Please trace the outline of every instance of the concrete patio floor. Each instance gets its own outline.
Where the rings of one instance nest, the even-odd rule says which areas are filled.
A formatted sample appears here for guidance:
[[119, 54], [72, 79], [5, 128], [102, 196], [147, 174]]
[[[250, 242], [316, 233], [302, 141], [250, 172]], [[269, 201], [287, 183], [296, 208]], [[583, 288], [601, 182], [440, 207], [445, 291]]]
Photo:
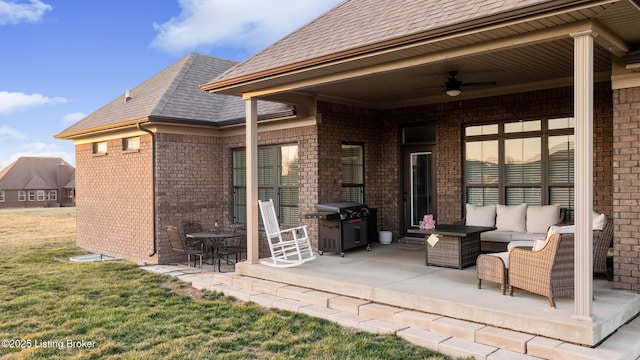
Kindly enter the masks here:
[[[524, 358], [587, 359], [636, 359], [640, 354], [640, 319], [635, 318], [640, 311], [640, 294], [613, 289], [612, 283], [602, 279], [594, 279], [593, 323], [573, 320], [573, 297], [556, 298], [556, 309], [550, 308], [546, 298], [516, 290], [513, 297], [501, 294], [498, 283], [484, 282], [482, 290], [476, 287], [475, 266], [461, 270], [424, 266], [424, 248], [416, 245], [385, 245], [373, 244], [370, 252], [358, 249], [345, 253], [345, 257], [332, 253], [326, 253], [315, 260], [294, 268], [274, 268], [260, 264], [238, 263], [234, 273], [213, 273], [206, 270], [202, 273], [182, 272], [174, 267], [148, 267], [150, 271], [170, 274], [176, 271], [189, 281], [203, 288], [226, 292], [247, 301], [255, 301], [265, 306], [291, 309], [334, 320], [342, 324], [356, 324], [359, 328], [371, 331], [371, 321], [384, 321], [401, 325], [417, 323], [412, 327], [391, 326], [391, 332], [408, 340], [454, 356], [472, 356], [483, 359], [482, 353], [497, 355], [493, 350], [504, 349], [507, 353]], [[452, 341], [465, 342], [489, 349], [463, 351], [447, 350]], [[303, 305], [314, 306], [315, 296], [332, 311], [326, 312]], [[342, 321], [337, 321], [345, 307], [349, 308]], [[413, 318], [413, 322], [403, 318]]]

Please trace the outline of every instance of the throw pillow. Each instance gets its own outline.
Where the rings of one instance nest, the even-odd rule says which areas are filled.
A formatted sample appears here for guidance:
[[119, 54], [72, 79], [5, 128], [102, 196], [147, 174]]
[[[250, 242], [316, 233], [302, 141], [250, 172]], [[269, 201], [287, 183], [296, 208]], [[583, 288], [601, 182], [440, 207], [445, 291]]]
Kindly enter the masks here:
[[519, 205], [513, 205], [509, 206], [505, 205], [497, 205], [496, 212], [497, 213], [496, 224], [497, 230], [503, 231], [526, 232], [526, 216], [527, 204], [521, 204]]
[[526, 229], [528, 233], [545, 233], [549, 227], [556, 224], [558, 220], [560, 212], [560, 205], [546, 205], [544, 206], [528, 206], [526, 216]]
[[478, 226], [495, 227], [496, 209], [495, 205], [479, 206], [470, 204], [466, 204], [466, 216], [465, 225], [470, 226]]
[[604, 227], [607, 219], [605, 214], [600, 214], [596, 212], [593, 212], [593, 222], [592, 229], [595, 230], [603, 230]]

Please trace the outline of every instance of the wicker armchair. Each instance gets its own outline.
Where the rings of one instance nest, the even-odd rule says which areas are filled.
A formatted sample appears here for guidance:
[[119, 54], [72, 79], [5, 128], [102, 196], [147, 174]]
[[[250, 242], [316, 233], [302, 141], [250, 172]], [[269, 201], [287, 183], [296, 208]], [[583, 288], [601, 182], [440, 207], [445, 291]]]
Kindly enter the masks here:
[[508, 281], [509, 295], [513, 296], [513, 289], [517, 288], [547, 297], [549, 301], [550, 306], [555, 308], [555, 297], [574, 295], [574, 234], [553, 234], [540, 251], [534, 251], [516, 248], [509, 253], [509, 270]]
[[613, 220], [608, 217], [602, 230], [593, 230], [593, 250], [594, 254], [593, 261], [593, 273], [607, 273], [607, 252], [612, 245], [613, 237]]

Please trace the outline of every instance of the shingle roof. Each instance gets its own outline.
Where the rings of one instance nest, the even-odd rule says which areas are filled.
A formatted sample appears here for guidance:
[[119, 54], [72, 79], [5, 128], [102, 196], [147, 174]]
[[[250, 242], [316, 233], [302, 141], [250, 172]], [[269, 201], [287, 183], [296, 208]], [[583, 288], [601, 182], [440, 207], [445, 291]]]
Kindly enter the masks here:
[[[0, 172], [0, 190], [20, 190], [53, 189], [59, 189], [75, 179], [75, 169], [69, 164], [61, 158], [55, 157], [20, 157]], [[60, 166], [64, 167], [63, 171], [59, 171]]]
[[38, 175], [34, 175], [27, 183], [28, 184], [24, 185], [23, 189], [29, 190], [48, 189], [56, 189], [58, 185], [51, 183], [48, 182]]
[[315, 63], [333, 57], [337, 54], [347, 54], [354, 51], [365, 51], [369, 48], [381, 47], [388, 43], [397, 42], [401, 39], [409, 39], [430, 34], [444, 33], [455, 25], [487, 22], [523, 11], [537, 5], [557, 6], [572, 1], [546, 0], [478, 0], [472, 1], [444, 0], [346, 0], [316, 19], [247, 60], [237, 65], [209, 82], [212, 83], [246, 76], [280, 68], [287, 69], [302, 67], [309, 62]]
[[[236, 62], [195, 53], [191, 53], [147, 80], [130, 90], [130, 99], [126, 102], [124, 93], [120, 96], [55, 136], [63, 138], [70, 134], [98, 128], [106, 128], [134, 120], [150, 118], [150, 120], [167, 118], [175, 120], [211, 122], [213, 123], [244, 116], [244, 104], [241, 98], [217, 94], [211, 94], [201, 90], [199, 86], [233, 66]], [[262, 102], [259, 106], [259, 113], [280, 112], [291, 107], [282, 104]], [[230, 105], [236, 112], [227, 110]]]

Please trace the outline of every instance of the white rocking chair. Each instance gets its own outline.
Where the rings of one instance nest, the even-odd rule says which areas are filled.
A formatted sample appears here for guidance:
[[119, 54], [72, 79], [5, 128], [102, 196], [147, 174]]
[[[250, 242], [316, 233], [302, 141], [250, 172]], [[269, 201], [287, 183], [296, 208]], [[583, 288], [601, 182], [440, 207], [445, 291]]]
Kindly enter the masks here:
[[271, 254], [271, 259], [261, 261], [262, 264], [275, 267], [292, 267], [297, 266], [311, 260], [315, 259], [307, 231], [307, 225], [281, 230], [280, 229], [273, 202], [271, 199], [268, 201], [259, 201], [259, 205], [268, 242]]

